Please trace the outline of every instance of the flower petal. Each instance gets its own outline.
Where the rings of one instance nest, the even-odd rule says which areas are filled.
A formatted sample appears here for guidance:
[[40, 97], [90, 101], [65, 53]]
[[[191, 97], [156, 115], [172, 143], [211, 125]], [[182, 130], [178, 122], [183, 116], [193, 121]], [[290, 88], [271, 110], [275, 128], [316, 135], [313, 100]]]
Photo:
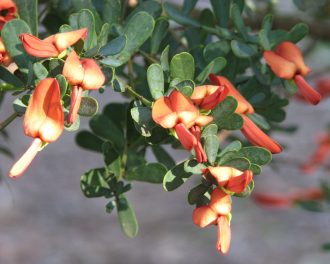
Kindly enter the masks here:
[[153, 105], [152, 110], [152, 119], [158, 124], [165, 128], [173, 128], [177, 124], [178, 118], [177, 113], [172, 110], [171, 103], [168, 97], [162, 97], [158, 99], [157, 99]]
[[227, 216], [220, 216], [217, 221], [218, 229], [218, 238], [216, 246], [217, 250], [224, 254], [228, 253], [230, 247], [231, 239], [231, 230], [229, 221]]
[[231, 199], [230, 195], [226, 194], [225, 192], [218, 188], [217, 188], [212, 191], [211, 198], [209, 205], [212, 210], [218, 214], [222, 215], [226, 215], [230, 213], [231, 209]]
[[76, 52], [73, 50], [68, 56], [64, 64], [63, 71], [62, 73], [67, 80], [72, 86], [81, 85], [84, 79], [85, 71], [81, 62]]
[[186, 128], [184, 124], [180, 123], [175, 126], [175, 130], [179, 140], [184, 148], [189, 151], [191, 151], [193, 147], [197, 145], [197, 140], [195, 136]]
[[35, 57], [44, 58], [53, 57], [57, 57], [60, 53], [53, 44], [42, 40], [32, 35], [25, 33], [24, 33], [19, 36], [25, 50], [28, 54]]
[[296, 75], [294, 78], [294, 80], [300, 92], [305, 99], [310, 103], [314, 105], [316, 105], [320, 102], [321, 98], [321, 95], [306, 82], [304, 78], [300, 75]]
[[252, 181], [253, 175], [252, 171], [248, 170], [247, 170], [242, 173], [242, 174], [235, 176], [231, 177], [228, 182], [228, 183], [225, 188], [232, 192], [236, 193], [240, 193], [244, 191], [248, 184]]
[[65, 50], [69, 47], [75, 44], [79, 39], [83, 39], [83, 40], [87, 37], [87, 33], [88, 29], [87, 28], [83, 28], [78, 30], [67, 32], [55, 34], [54, 39], [54, 44], [59, 51], [60, 51], [60, 53]]
[[98, 64], [92, 59], [85, 59], [81, 61], [81, 62], [85, 72], [83, 81], [81, 85], [83, 89], [88, 90], [94, 90], [98, 89], [103, 85], [105, 81], [105, 77]]
[[202, 228], [203, 228], [214, 223], [217, 219], [217, 214], [208, 206], [202, 206], [194, 209], [192, 217], [193, 221], [194, 224]]

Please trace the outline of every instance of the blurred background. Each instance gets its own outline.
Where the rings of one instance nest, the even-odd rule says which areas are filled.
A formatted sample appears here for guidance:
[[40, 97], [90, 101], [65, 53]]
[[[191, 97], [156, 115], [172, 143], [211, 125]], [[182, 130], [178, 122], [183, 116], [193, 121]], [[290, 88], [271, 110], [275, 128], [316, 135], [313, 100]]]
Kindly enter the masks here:
[[[323, 243], [330, 242], [330, 212], [313, 213], [297, 208], [283, 210], [258, 206], [250, 199], [234, 199], [233, 210], [231, 252], [224, 257], [215, 250], [215, 243], [217, 236], [215, 226], [204, 229], [195, 228], [191, 220], [192, 207], [186, 201], [187, 192], [195, 183], [193, 177], [182, 187], [171, 193], [166, 193], [160, 185], [134, 183], [133, 189], [128, 193], [128, 197], [135, 209], [140, 226], [139, 235], [133, 239], [126, 238], [120, 230], [115, 213], [108, 215], [104, 209], [106, 201], [101, 199], [88, 199], [83, 196], [79, 184], [80, 176], [87, 170], [104, 165], [101, 156], [78, 148], [74, 141], [75, 133], [64, 133], [59, 140], [40, 153], [23, 177], [15, 181], [9, 179], [5, 176], [15, 159], [0, 155], [0, 168], [3, 174], [0, 187], [0, 264], [75, 264], [158, 263], [185, 263], [276, 264], [280, 263], [301, 264], [330, 264], [330, 254], [321, 249]], [[310, 175], [304, 175], [298, 167], [299, 163], [305, 161], [315, 148], [315, 135], [324, 130], [329, 121], [330, 100], [325, 99], [316, 107], [293, 100], [287, 110], [286, 125], [298, 125], [299, 129], [295, 134], [275, 133], [273, 137], [288, 147], [278, 159], [277, 166], [267, 167], [256, 180], [256, 191], [285, 193], [294, 188], [319, 186], [320, 180], [329, 178], [329, 171], [320, 169]], [[306, 61], [319, 78], [330, 66], [330, 44], [324, 40], [330, 39], [330, 32], [319, 34], [312, 39], [307, 39], [302, 45], [315, 45], [311, 52], [307, 54]], [[1, 145], [10, 148], [17, 159], [32, 141], [23, 135], [22, 118], [18, 118], [6, 128], [9, 138], [0, 138]], [[290, 1], [281, 0], [276, 6], [275, 14], [303, 20], [309, 18], [308, 22], [325, 27], [326, 20], [315, 20], [322, 17], [313, 9], [318, 1], [304, 1], [310, 4], [309, 15], [301, 11]], [[104, 94], [93, 94], [102, 104], [125, 100], [107, 88]], [[12, 113], [12, 96], [7, 94], [1, 106], [0, 121]], [[173, 155], [177, 161], [183, 160], [188, 153], [176, 150]], [[198, 0], [198, 7], [208, 6], [208, 1]], [[88, 119], [82, 118], [82, 128], [88, 128]], [[261, 4], [267, 1], [252, 1]], [[171, 1], [179, 4], [183, 1]]]

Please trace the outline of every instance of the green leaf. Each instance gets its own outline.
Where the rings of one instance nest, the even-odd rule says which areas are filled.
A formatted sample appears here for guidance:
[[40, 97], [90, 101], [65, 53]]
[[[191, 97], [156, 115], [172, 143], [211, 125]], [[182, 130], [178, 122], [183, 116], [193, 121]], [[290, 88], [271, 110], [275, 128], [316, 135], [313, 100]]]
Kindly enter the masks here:
[[109, 23], [110, 26], [114, 24], [115, 23], [119, 23], [122, 12], [122, 1], [120, 0], [103, 0], [103, 4], [102, 17], [103, 21]]
[[[73, 124], [69, 124], [65, 122], [64, 127], [65, 130], [70, 132], [77, 131], [80, 127], [80, 116], [78, 116], [76, 120]], [[68, 112], [65, 112], [65, 120], [67, 120], [67, 116]]]
[[203, 55], [206, 61], [209, 62], [219, 57], [225, 56], [230, 52], [231, 48], [228, 42], [229, 41], [222, 40], [220, 41], [212, 42], [205, 46], [204, 50], [203, 51]]
[[[6, 67], [0, 66], [0, 79], [5, 82], [12, 85], [17, 88], [21, 88], [24, 87], [24, 83], [17, 77], [5, 68]], [[1, 91], [2, 91], [1, 87], [0, 90]]]
[[117, 200], [116, 199], [118, 217], [120, 224], [121, 227], [124, 234], [130, 238], [132, 238], [136, 236], [138, 232], [138, 224], [134, 210], [124, 194], [121, 194]]
[[47, 69], [42, 63], [37, 62], [33, 64], [33, 71], [36, 77], [41, 80], [47, 78], [48, 74], [48, 70]]
[[61, 98], [63, 98], [63, 97], [66, 93], [68, 84], [65, 77], [61, 74], [60, 74], [56, 76], [56, 80], [58, 81], [60, 88], [61, 94]]
[[293, 79], [291, 80], [285, 80], [283, 79], [281, 80], [284, 87], [289, 94], [292, 95], [298, 92], [298, 88]]
[[139, 12], [141, 12], [143, 11], [147, 13], [156, 19], [156, 18], [160, 16], [162, 12], [162, 8], [161, 4], [157, 1], [151, 0], [147, 0], [149, 1], [140, 1], [138, 5], [134, 8], [132, 12], [128, 17], [129, 20], [133, 15], [134, 15]]
[[252, 163], [259, 165], [264, 165], [268, 164], [271, 160], [272, 158], [272, 154], [267, 149], [259, 147], [244, 147], [239, 151], [240, 155], [246, 158]]
[[158, 184], [163, 182], [164, 175], [166, 174], [167, 170], [165, 166], [160, 163], [150, 163], [148, 164], [144, 164], [137, 167], [130, 168], [126, 173], [125, 175], [125, 179], [129, 181], [139, 181], [153, 183]]
[[244, 171], [250, 169], [250, 161], [246, 158], [237, 158], [226, 161], [220, 165], [222, 166], [226, 166], [233, 167], [239, 170]]
[[90, 10], [86, 9], [82, 9], [78, 14], [77, 20], [78, 26], [78, 28], [88, 28], [87, 37], [84, 42], [84, 49], [87, 50], [91, 49], [92, 48], [97, 45], [97, 37], [95, 29], [95, 19], [93, 14]]
[[111, 56], [119, 54], [124, 48], [126, 44], [126, 36], [118, 36], [118, 37], [114, 39], [109, 42], [104, 46], [100, 49], [99, 54], [102, 56]]
[[78, 12], [84, 9], [87, 10], [89, 10], [92, 14], [94, 18], [95, 22], [95, 30], [100, 31], [102, 23], [99, 14], [95, 8], [95, 7], [92, 1], [94, 0], [70, 0], [71, 4], [72, 2], [73, 10], [74, 12]]
[[149, 66], [147, 70], [147, 79], [149, 87], [150, 92], [152, 96], [155, 100], [163, 96], [164, 94], [164, 76], [162, 67], [158, 64], [153, 64]]
[[210, 135], [212, 136], [206, 136], [204, 139], [204, 146], [205, 150], [208, 160], [211, 164], [215, 162], [218, 153], [220, 142], [218, 136], [214, 135]]
[[204, 128], [202, 132], [201, 137], [204, 137], [217, 135], [218, 131], [218, 128], [216, 124], [210, 124], [205, 127]]
[[158, 51], [161, 44], [161, 43], [168, 33], [169, 23], [168, 19], [164, 17], [161, 17], [156, 20], [155, 28], [151, 37], [150, 49], [150, 53], [153, 54], [157, 54]]
[[102, 144], [102, 150], [104, 158], [104, 161], [107, 166], [107, 170], [114, 174], [115, 177], [118, 178], [121, 176], [122, 162], [122, 157], [118, 151], [117, 150], [115, 145], [111, 142], [107, 141]]
[[88, 131], [80, 131], [76, 136], [75, 140], [76, 140], [77, 145], [85, 149], [98, 152], [102, 152], [102, 144], [105, 142], [99, 138], [92, 133]]
[[231, 0], [211, 0], [212, 7], [218, 22], [221, 27], [225, 27], [225, 29], [228, 25], [229, 16], [230, 12], [230, 8]]
[[263, 19], [262, 24], [262, 30], [268, 35], [269, 32], [271, 31], [273, 23], [273, 15], [271, 14], [266, 15]]
[[187, 26], [198, 27], [202, 26], [201, 25], [198, 21], [193, 19], [187, 15], [183, 13], [182, 13], [170, 4], [167, 2], [166, 1], [163, 5], [164, 9], [167, 13], [169, 17], [179, 24]]
[[230, 17], [234, 24], [236, 28], [240, 33], [245, 40], [248, 40], [249, 37], [241, 14], [241, 11], [238, 5], [236, 4], [232, 4], [230, 10]]
[[299, 42], [302, 39], [309, 33], [309, 29], [307, 25], [308, 24], [302, 23], [298, 23], [289, 31], [289, 35], [290, 41], [294, 42], [295, 43]]
[[85, 116], [90, 117], [95, 115], [98, 111], [98, 102], [95, 98], [87, 96], [86, 97], [82, 97], [80, 107], [78, 111], [78, 114], [81, 116]]
[[169, 60], [169, 51], [170, 47], [168, 46], [166, 46], [166, 47], [163, 51], [160, 58], [160, 62], [164, 72], [168, 72], [170, 71]]
[[183, 6], [182, 9], [182, 13], [188, 15], [195, 7], [198, 0], [184, 0]]
[[243, 124], [244, 124], [243, 119], [239, 114], [234, 113], [234, 114], [231, 115], [217, 123], [219, 129], [232, 130], [237, 130], [242, 128]]
[[171, 77], [174, 79], [174, 78], [178, 78], [182, 80], [186, 80], [188, 79], [192, 80], [194, 79], [195, 67], [194, 59], [192, 55], [186, 52], [181, 52], [183, 53], [178, 54], [173, 57], [171, 61], [170, 66]]
[[106, 115], [102, 114], [97, 114], [91, 119], [89, 124], [93, 132], [98, 136], [102, 138], [111, 142], [120, 150], [124, 147], [125, 141], [123, 133], [117, 127], [110, 119], [108, 119]]
[[106, 180], [105, 181], [106, 172], [104, 168], [96, 168], [98, 169], [93, 169], [83, 174], [80, 179], [80, 186], [83, 193], [86, 197], [91, 198], [106, 196], [110, 194], [109, 186]]
[[17, 19], [13, 19], [6, 23], [5, 24], [1, 32], [1, 37], [7, 50], [11, 57], [19, 67], [21, 69], [25, 69], [25, 70], [29, 68], [29, 62], [34, 61], [25, 51], [22, 43], [20, 39], [19, 40], [19, 35], [23, 33], [31, 33], [31, 32], [27, 24], [23, 20]]
[[266, 120], [266, 119], [259, 115], [255, 113], [253, 114], [246, 115], [253, 121], [253, 122], [261, 128], [265, 130], [269, 130], [271, 128], [269, 123]]
[[236, 140], [232, 142], [223, 149], [221, 153], [220, 157], [224, 155], [225, 153], [235, 151], [239, 151], [242, 147], [242, 145], [240, 141]]
[[236, 109], [238, 104], [235, 98], [231, 96], [227, 96], [226, 99], [219, 104], [218, 104], [216, 108], [214, 108], [212, 112], [212, 116], [214, 117], [214, 121], [216, 124], [220, 123], [226, 118], [234, 113]]
[[268, 37], [268, 33], [263, 29], [259, 31], [258, 36], [259, 42], [261, 46], [262, 46], [264, 50], [271, 50], [271, 45]]
[[252, 163], [250, 167], [250, 170], [254, 173], [252, 174], [257, 175], [261, 174], [262, 168], [261, 170], [261, 166]]
[[151, 115], [151, 111], [150, 108], [146, 107], [133, 107], [131, 110], [131, 114], [133, 121], [134, 119], [134, 124], [136, 128], [141, 135], [145, 137], [150, 137], [152, 133], [152, 130], [156, 125], [153, 120]]
[[197, 175], [202, 173], [202, 170], [206, 168], [206, 166], [202, 163], [200, 163], [195, 160], [186, 160], [184, 163], [184, 169], [186, 173], [188, 173], [197, 174]]
[[246, 59], [256, 55], [257, 53], [257, 47], [254, 45], [245, 44], [245, 43], [236, 40], [232, 40], [231, 43], [231, 47], [234, 54], [239, 58], [241, 58]]
[[208, 191], [209, 187], [204, 185], [205, 184], [199, 184], [189, 191], [188, 196], [188, 203], [192, 205], [195, 204], [196, 204], [203, 198], [204, 194]]
[[204, 83], [208, 77], [210, 73], [216, 74], [220, 72], [226, 65], [227, 63], [226, 59], [222, 57], [217, 57], [219, 58], [216, 58], [207, 65], [203, 70], [197, 77], [196, 80], [201, 83]]
[[15, 0], [15, 1], [19, 15], [19, 18], [25, 21], [31, 30], [32, 34], [36, 36], [38, 36], [38, 0]]
[[106, 65], [113, 67], [118, 67], [122, 65], [127, 62], [130, 58], [142, 45], [152, 34], [154, 27], [155, 23], [153, 17], [145, 12], [139, 12], [132, 16], [129, 20], [125, 26], [123, 30], [123, 35], [125, 35], [127, 39], [126, 44], [123, 50], [118, 54], [113, 56], [109, 56], [99, 61]]
[[185, 172], [184, 167], [184, 162], [182, 162], [174, 167], [165, 174], [163, 181], [163, 187], [165, 191], [172, 191], [176, 189], [182, 185], [192, 174], [193, 173], [189, 173]]
[[153, 145], [151, 148], [153, 153], [158, 161], [160, 162], [168, 168], [171, 168], [175, 166], [175, 162], [173, 159], [161, 145]]
[[97, 37], [97, 45], [98, 47], [102, 47], [106, 45], [108, 41], [108, 37], [110, 29], [110, 25], [108, 23], [104, 23], [106, 24], [103, 24], [100, 32]]

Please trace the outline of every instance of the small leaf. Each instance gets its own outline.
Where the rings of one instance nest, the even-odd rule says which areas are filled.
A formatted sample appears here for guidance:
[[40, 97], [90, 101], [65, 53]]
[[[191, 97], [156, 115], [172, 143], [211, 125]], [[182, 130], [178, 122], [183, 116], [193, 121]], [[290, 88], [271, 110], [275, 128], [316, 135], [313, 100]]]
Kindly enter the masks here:
[[60, 74], [56, 76], [56, 80], [58, 81], [60, 88], [61, 94], [61, 98], [63, 98], [66, 93], [68, 84], [65, 77], [61, 74]]
[[166, 1], [163, 5], [164, 9], [167, 13], [171, 19], [172, 19], [179, 24], [181, 24], [187, 26], [198, 27], [198, 29], [201, 25], [198, 21], [193, 19], [187, 15], [183, 13], [182, 13], [170, 4], [167, 2]]
[[38, 62], [37, 62], [33, 64], [33, 71], [36, 77], [41, 80], [46, 78], [48, 76], [48, 72], [47, 68], [40, 63]]
[[231, 48], [228, 41], [223, 40], [221, 41], [212, 42], [205, 46], [205, 47], [203, 51], [203, 55], [206, 61], [209, 62], [210, 62], [216, 58], [225, 56], [230, 52]]
[[164, 17], [161, 17], [156, 20], [155, 28], [151, 37], [150, 48], [150, 53], [153, 54], [157, 54], [158, 51], [161, 44], [161, 43], [168, 33], [169, 23], [168, 19]]
[[250, 161], [246, 158], [234, 158], [236, 159], [232, 159], [221, 164], [221, 166], [226, 166], [233, 167], [239, 170], [244, 171], [250, 169]]
[[218, 22], [221, 27], [227, 27], [228, 25], [229, 16], [230, 12], [230, 8], [231, 0], [211, 0], [211, 3], [213, 8], [213, 12], [214, 12]]
[[20, 19], [24, 20], [30, 28], [33, 35], [37, 36], [38, 34], [38, 1], [36, 0], [15, 0]]
[[213, 109], [212, 114], [212, 116], [214, 117], [214, 121], [217, 125], [217, 123], [221, 123], [223, 119], [234, 113], [236, 109], [238, 104], [235, 98], [231, 96], [227, 96], [225, 100], [220, 103], [217, 107]]
[[97, 197], [108, 196], [110, 193], [109, 186], [105, 179], [106, 172], [104, 168], [99, 168], [97, 169], [93, 169], [89, 171], [82, 175], [80, 179], [80, 183], [81, 189], [85, 196], [89, 198], [93, 198]]
[[175, 162], [173, 159], [166, 151], [162, 146], [158, 145], [153, 145], [152, 148], [153, 153], [158, 161], [164, 164], [167, 168], [171, 168], [175, 166]]
[[178, 78], [182, 80], [186, 80], [188, 79], [192, 80], [194, 79], [195, 67], [194, 59], [192, 55], [186, 52], [181, 52], [183, 53], [178, 54], [173, 57], [171, 61], [170, 66], [171, 77], [174, 79], [174, 78]]
[[119, 54], [124, 48], [126, 44], [126, 36], [118, 36], [118, 37], [112, 40], [105, 45], [100, 49], [99, 54], [102, 56], [111, 56]]
[[303, 39], [307, 34], [308, 36], [309, 30], [308, 26], [304, 23], [298, 23], [289, 31], [290, 41], [296, 43]]
[[230, 16], [237, 30], [241, 33], [242, 37], [246, 40], [248, 40], [248, 35], [247, 30], [244, 23], [239, 6], [236, 4], [232, 4], [230, 10]]
[[209, 63], [197, 77], [196, 80], [201, 83], [204, 83], [207, 78], [208, 78], [209, 74], [214, 73], [212, 74], [217, 74], [225, 67], [227, 63], [226, 59], [222, 57], [217, 57], [219, 58], [216, 58]]
[[272, 159], [272, 155], [267, 149], [259, 147], [244, 147], [239, 151], [240, 155], [247, 158], [250, 162], [259, 165], [264, 165], [268, 164], [271, 160]]
[[216, 124], [210, 124], [208, 125], [203, 129], [201, 137], [205, 137], [210, 136], [217, 135], [218, 131], [218, 128]]
[[105, 142], [99, 138], [92, 133], [88, 131], [80, 131], [76, 136], [75, 141], [76, 139], [76, 144], [85, 149], [102, 153], [102, 144]]
[[236, 40], [232, 40], [231, 43], [231, 47], [234, 54], [239, 58], [244, 58], [242, 59], [251, 58], [253, 55], [254, 57], [257, 53], [257, 47], [254, 45], [245, 44], [245, 43]]
[[151, 112], [150, 108], [146, 107], [133, 107], [131, 110], [131, 114], [133, 121], [134, 119], [134, 124], [136, 128], [140, 134], [146, 137], [150, 137], [152, 133], [152, 130], [156, 125], [152, 119]]
[[138, 224], [134, 210], [124, 194], [121, 194], [116, 201], [118, 217], [123, 233], [130, 238], [132, 238], [136, 236], [138, 232]]
[[289, 94], [292, 95], [298, 92], [298, 88], [297, 85], [296, 85], [294, 80], [281, 80], [284, 87]]
[[184, 0], [183, 6], [182, 9], [182, 13], [188, 15], [195, 7], [198, 0]]
[[208, 162], [212, 163], [211, 164], [215, 162], [218, 153], [220, 141], [218, 137], [219, 136], [213, 135], [210, 136], [206, 136], [204, 139], [204, 146], [208, 161]]
[[202, 174], [202, 170], [206, 168], [206, 166], [202, 163], [200, 163], [195, 160], [186, 160], [188, 161], [184, 162], [184, 169], [186, 173], [198, 174]]
[[160, 58], [160, 62], [164, 72], [168, 72], [170, 71], [169, 60], [169, 51], [170, 47], [168, 46], [166, 46], [166, 47], [163, 51]]
[[162, 67], [158, 64], [153, 64], [149, 66], [147, 70], [147, 79], [149, 87], [150, 92], [153, 98], [156, 100], [164, 95], [164, 76]]
[[[16, 88], [22, 88], [24, 87], [24, 83], [17, 77], [5, 68], [6, 67], [0, 66], [0, 79], [9, 84], [13, 85], [15, 89]], [[0, 90], [1, 91], [2, 91], [1, 87]]]
[[208, 191], [209, 187], [208, 187], [203, 184], [199, 184], [189, 191], [188, 196], [188, 203], [192, 205], [195, 204], [196, 204], [203, 198], [204, 194]]
[[163, 181], [163, 187], [165, 191], [172, 191], [176, 189], [182, 185], [192, 174], [193, 173], [189, 173], [185, 172], [184, 167], [184, 162], [182, 162], [174, 167], [165, 174]]
[[160, 163], [151, 163], [147, 164], [144, 164], [137, 167], [130, 168], [126, 173], [125, 175], [125, 179], [129, 181], [139, 181], [158, 184], [163, 182], [164, 175], [166, 174], [167, 170], [165, 166]]
[[96, 99], [92, 97], [87, 96], [82, 98], [80, 106], [78, 113], [79, 115], [84, 116], [90, 117], [95, 115], [98, 111], [98, 103]]

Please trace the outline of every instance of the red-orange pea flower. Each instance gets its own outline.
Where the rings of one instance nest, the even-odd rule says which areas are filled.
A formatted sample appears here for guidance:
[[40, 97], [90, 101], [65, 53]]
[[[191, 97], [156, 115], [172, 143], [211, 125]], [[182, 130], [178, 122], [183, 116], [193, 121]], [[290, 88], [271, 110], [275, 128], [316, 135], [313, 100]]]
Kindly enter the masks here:
[[17, 9], [16, 4], [11, 0], [1, 0], [0, 3], [0, 30], [2, 29], [5, 23], [15, 18], [15, 16]]
[[184, 148], [190, 151], [194, 148], [196, 156], [198, 162], [206, 162], [207, 160], [206, 154], [201, 143], [201, 127], [211, 122], [214, 119], [210, 116], [200, 115], [199, 111], [188, 98], [178, 91], [174, 90], [169, 96], [165, 96], [158, 99], [155, 102], [152, 109], [152, 117], [155, 122], [164, 128], [170, 129], [174, 128], [181, 143]]
[[291, 42], [285, 41], [280, 44], [276, 47], [275, 51], [264, 51], [264, 57], [266, 62], [277, 76], [281, 78], [289, 80], [293, 79], [298, 87], [299, 90], [303, 97], [309, 102], [314, 105], [318, 104], [321, 99], [321, 95], [308, 84], [304, 78], [311, 70], [304, 62], [303, 56], [298, 46]]
[[0, 64], [3, 64], [5, 66], [9, 66], [12, 61], [12, 60], [8, 53], [7, 52], [3, 42], [0, 36]]
[[26, 135], [35, 138], [31, 145], [25, 153], [14, 165], [9, 172], [9, 176], [13, 178], [20, 176], [25, 171], [36, 155], [42, 148], [45, 143], [50, 143], [58, 139], [62, 132], [64, 127], [64, 115], [61, 103], [60, 90], [57, 80], [53, 78], [48, 78], [41, 81], [40, 82], [35, 89], [31, 97], [25, 114], [24, 123], [24, 131]]
[[224, 100], [228, 93], [228, 89], [224, 86], [206, 85], [201, 86], [195, 87], [194, 91], [190, 98], [197, 105], [202, 109], [211, 110], [217, 106], [218, 104]]
[[313, 188], [308, 188], [310, 189], [306, 189], [295, 191], [290, 193], [280, 194], [259, 193], [255, 193], [253, 196], [254, 200], [259, 204], [271, 207], [278, 208], [287, 208], [292, 207], [295, 203], [300, 202], [314, 200], [321, 200], [324, 198], [324, 194], [321, 189]]
[[329, 155], [330, 153], [330, 134], [326, 133], [318, 137], [318, 145], [311, 157], [309, 157], [307, 161], [302, 164], [302, 170], [306, 173], [310, 173], [314, 171], [316, 167], [321, 165]]
[[248, 141], [252, 144], [258, 146], [263, 147], [267, 149], [274, 154], [282, 152], [282, 147], [274, 140], [267, 135], [245, 115], [254, 113], [254, 108], [240, 93], [231, 83], [229, 80], [221, 76], [217, 76], [213, 74], [210, 74], [209, 77], [212, 83], [217, 85], [221, 85], [227, 87], [229, 91], [227, 95], [233, 96], [237, 100], [238, 104], [235, 112], [241, 115], [244, 122], [241, 131]]
[[207, 180], [210, 180], [215, 179], [218, 185], [219, 186], [223, 187], [230, 192], [239, 193], [243, 192], [249, 183], [252, 181], [253, 177], [253, 172], [249, 170], [241, 171], [237, 169], [230, 167], [223, 166], [220, 166], [216, 167], [209, 167], [204, 170], [203, 173]]
[[104, 84], [105, 80], [105, 76], [96, 62], [92, 59], [86, 59], [80, 60], [78, 56], [74, 50], [68, 56], [65, 62], [63, 70], [63, 74], [67, 80], [72, 86], [72, 90], [71, 99], [70, 109], [68, 117], [68, 123], [74, 123], [77, 118], [78, 112], [80, 106], [83, 90], [96, 90], [100, 88]]
[[78, 30], [68, 32], [60, 33], [55, 34], [50, 36], [43, 40], [40, 39], [32, 35], [25, 33], [20, 35], [20, 38], [27, 53], [32, 56], [41, 58], [56, 57], [58, 56], [69, 47], [76, 43], [80, 39], [84, 40], [87, 36], [87, 28], [83, 28]]
[[209, 205], [198, 207], [194, 209], [192, 217], [194, 224], [202, 228], [213, 224], [217, 225], [218, 229], [218, 239], [216, 245], [216, 249], [225, 255], [229, 251], [231, 238], [231, 232], [230, 225], [229, 216], [231, 209], [231, 197], [218, 188], [217, 188], [212, 191], [211, 198]]

